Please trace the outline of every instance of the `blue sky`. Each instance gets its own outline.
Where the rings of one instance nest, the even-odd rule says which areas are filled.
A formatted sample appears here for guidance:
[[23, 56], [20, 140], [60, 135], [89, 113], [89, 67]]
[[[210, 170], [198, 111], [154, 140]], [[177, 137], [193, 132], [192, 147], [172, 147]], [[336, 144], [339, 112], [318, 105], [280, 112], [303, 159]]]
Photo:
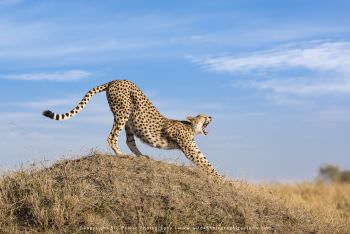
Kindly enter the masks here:
[[[113, 120], [104, 94], [97, 95], [79, 115], [67, 121], [55, 122], [41, 116], [42, 110], [48, 109], [58, 112], [65, 112], [75, 105], [90, 88], [114, 79], [130, 79], [140, 87], [163, 114], [170, 118], [183, 119], [187, 116], [205, 113], [215, 117], [208, 136], [197, 138], [201, 150], [221, 173], [233, 177], [256, 181], [297, 181], [315, 178], [319, 166], [328, 163], [339, 165], [343, 169], [350, 169], [350, 30], [349, 1], [271, 1], [252, 0], [208, 1], [58, 1], [0, 0], [0, 145], [2, 152], [0, 164], [1, 168], [13, 168], [28, 161], [46, 159], [54, 161], [58, 158], [88, 153], [91, 148], [109, 151], [106, 141]], [[142, 151], [159, 159], [189, 163], [180, 151], [157, 150], [141, 145]], [[122, 135], [121, 148], [129, 153]]]

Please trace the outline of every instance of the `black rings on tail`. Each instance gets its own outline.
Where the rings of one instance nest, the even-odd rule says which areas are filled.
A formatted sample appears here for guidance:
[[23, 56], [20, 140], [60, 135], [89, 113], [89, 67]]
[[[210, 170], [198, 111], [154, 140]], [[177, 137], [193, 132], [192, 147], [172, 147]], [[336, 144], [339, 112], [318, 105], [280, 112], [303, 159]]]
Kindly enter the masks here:
[[45, 110], [45, 112], [44, 110], [42, 114], [47, 117], [51, 119], [53, 119], [55, 114], [51, 111], [49, 110]]
[[57, 114], [49, 110], [46, 110], [42, 113], [44, 116], [54, 120], [60, 121], [63, 120], [68, 119], [74, 116], [81, 111], [94, 95], [101, 92], [105, 91], [109, 83], [107, 83], [93, 88], [87, 92], [83, 98], [78, 104], [77, 106], [68, 112], [63, 114]]

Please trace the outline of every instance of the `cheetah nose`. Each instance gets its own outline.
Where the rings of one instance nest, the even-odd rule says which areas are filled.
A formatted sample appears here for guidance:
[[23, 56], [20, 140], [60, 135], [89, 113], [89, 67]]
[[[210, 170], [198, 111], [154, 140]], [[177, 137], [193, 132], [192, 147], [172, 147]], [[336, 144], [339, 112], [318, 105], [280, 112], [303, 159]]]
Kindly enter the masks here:
[[210, 122], [212, 119], [212, 117], [210, 115], [209, 118]]

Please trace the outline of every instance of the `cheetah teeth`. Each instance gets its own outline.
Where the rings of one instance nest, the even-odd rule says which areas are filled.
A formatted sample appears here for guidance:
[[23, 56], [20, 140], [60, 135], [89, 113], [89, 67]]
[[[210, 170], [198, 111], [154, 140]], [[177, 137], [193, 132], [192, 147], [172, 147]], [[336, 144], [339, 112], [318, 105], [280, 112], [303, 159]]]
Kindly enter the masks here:
[[206, 136], [208, 133], [207, 129], [206, 131], [206, 126], [203, 125], [202, 130], [202, 131]]

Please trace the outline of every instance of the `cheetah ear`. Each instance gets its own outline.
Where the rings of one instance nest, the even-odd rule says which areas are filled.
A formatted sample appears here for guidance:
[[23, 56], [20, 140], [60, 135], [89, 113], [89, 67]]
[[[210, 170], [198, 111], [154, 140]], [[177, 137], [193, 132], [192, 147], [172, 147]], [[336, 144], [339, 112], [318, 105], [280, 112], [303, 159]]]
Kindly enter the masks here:
[[189, 122], [193, 122], [192, 121], [194, 118], [191, 116], [188, 116], [187, 119]]

